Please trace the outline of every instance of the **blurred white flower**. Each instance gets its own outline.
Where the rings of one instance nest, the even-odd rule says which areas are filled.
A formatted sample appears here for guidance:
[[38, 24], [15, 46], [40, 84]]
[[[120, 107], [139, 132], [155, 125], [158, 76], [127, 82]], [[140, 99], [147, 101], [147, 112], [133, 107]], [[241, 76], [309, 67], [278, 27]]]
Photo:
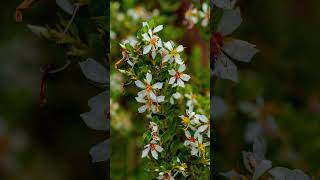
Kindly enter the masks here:
[[181, 98], [183, 96], [178, 92], [177, 92], [173, 94], [172, 95], [170, 98], [170, 103], [173, 104], [175, 103], [175, 100], [177, 100]]
[[202, 6], [202, 11], [199, 12], [200, 17], [203, 18], [201, 24], [201, 25], [205, 27], [206, 26], [208, 26], [210, 18], [210, 8], [207, 3], [203, 3]]

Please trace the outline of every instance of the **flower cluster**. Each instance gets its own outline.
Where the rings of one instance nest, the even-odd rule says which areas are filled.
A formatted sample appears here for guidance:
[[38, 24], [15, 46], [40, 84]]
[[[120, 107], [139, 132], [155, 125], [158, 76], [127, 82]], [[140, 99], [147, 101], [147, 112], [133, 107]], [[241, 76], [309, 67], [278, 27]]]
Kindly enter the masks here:
[[184, 15], [185, 19], [185, 24], [188, 25], [188, 28], [191, 28], [196, 24], [201, 21], [201, 26], [206, 27], [209, 25], [210, 15], [210, 8], [208, 4], [207, 3], [203, 3], [201, 8], [200, 10], [194, 7], [193, 7], [192, 3], [191, 5], [185, 13]]
[[[126, 75], [130, 79], [127, 81], [134, 83], [138, 90], [135, 100], [142, 105], [138, 108], [138, 112], [145, 115], [150, 121], [149, 130], [143, 134], [145, 144], [142, 153], [142, 158], [148, 157], [149, 153], [158, 163], [154, 163], [154, 168], [158, 169], [160, 162], [161, 172], [157, 171], [158, 175], [157, 179], [172, 179], [181, 173], [185, 178], [189, 174], [187, 165], [179, 161], [181, 156], [184, 162], [191, 158], [184, 158], [184, 156], [199, 158], [206, 160], [205, 167], [209, 160], [210, 122], [206, 116], [201, 114], [196, 114], [192, 111], [196, 102], [196, 95], [185, 89], [187, 89], [191, 76], [186, 73], [186, 60], [183, 54], [185, 47], [171, 40], [164, 41], [161, 37], [161, 33], [164, 29], [164, 25], [157, 25], [153, 20], [146, 22], [142, 22], [142, 27], [138, 32], [136, 37], [131, 37], [125, 40], [120, 43], [121, 51], [123, 57], [116, 63], [116, 67], [121, 73]], [[179, 149], [185, 154], [178, 154], [178, 150], [179, 146], [174, 147], [176, 150], [171, 149], [173, 144], [179, 144], [189, 146], [191, 150], [191, 154], [187, 148]], [[187, 111], [187, 118], [180, 116], [182, 110], [176, 106], [186, 107], [191, 111]], [[182, 93], [186, 93], [187, 101], [181, 104], [175, 101], [183, 98]], [[181, 138], [174, 138], [178, 133]], [[181, 137], [187, 135], [187, 140]], [[181, 117], [182, 124], [178, 125]], [[191, 133], [194, 139], [191, 138]]]
[[[204, 156], [206, 152], [205, 146], [206, 147], [210, 145], [210, 122], [206, 116], [205, 115], [195, 114], [196, 113], [192, 111], [192, 107], [191, 105], [187, 111], [186, 110], [186, 115], [182, 115], [180, 116], [181, 120], [181, 124], [185, 127], [184, 128], [186, 139], [184, 143], [185, 146], [190, 147], [191, 151], [191, 155], [198, 156]], [[206, 142], [204, 142], [203, 134], [207, 135], [206, 136]]]

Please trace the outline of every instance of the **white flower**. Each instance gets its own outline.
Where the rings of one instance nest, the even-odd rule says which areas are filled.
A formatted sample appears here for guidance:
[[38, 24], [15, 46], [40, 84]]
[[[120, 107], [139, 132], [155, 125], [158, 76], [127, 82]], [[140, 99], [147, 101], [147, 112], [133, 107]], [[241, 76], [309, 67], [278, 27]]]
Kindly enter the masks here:
[[194, 105], [196, 102], [197, 104], [196, 95], [197, 94], [191, 93], [187, 94], [185, 94], [185, 98], [186, 97], [189, 99], [186, 104], [189, 108], [190, 107]]
[[158, 128], [157, 124], [151, 121], [150, 122], [149, 127], [151, 130], [151, 132], [158, 132]]
[[223, 16], [221, 18], [216, 31], [213, 34], [211, 41], [211, 47], [213, 53], [214, 65], [213, 74], [223, 79], [228, 79], [237, 82], [238, 78], [237, 68], [235, 64], [234, 64], [232, 60], [236, 60], [242, 62], [246, 62], [246, 63], [250, 62], [252, 58], [258, 51], [255, 47], [256, 46], [245, 41], [240, 40], [231, 38], [223, 38], [226, 36], [231, 34], [234, 30], [240, 26], [242, 20], [239, 7], [235, 9], [224, 10]]
[[199, 12], [200, 17], [203, 18], [203, 19], [201, 23], [201, 25], [205, 27], [206, 26], [208, 25], [210, 18], [210, 9], [207, 3], [203, 3], [202, 6], [202, 11]]
[[157, 102], [157, 98], [153, 90], [158, 89], [162, 89], [163, 83], [159, 82], [152, 85], [151, 86], [152, 76], [149, 72], [148, 74], [147, 72], [146, 77], [144, 84], [143, 82], [139, 80], [135, 81], [136, 86], [142, 89], [144, 89], [138, 93], [138, 96], [140, 96], [144, 98], [146, 96], [150, 97], [154, 102]]
[[134, 66], [134, 62], [137, 58], [132, 57], [132, 56], [129, 52], [126, 46], [126, 44], [130, 44], [133, 47], [135, 47], [138, 42], [136, 38], [131, 36], [128, 37], [128, 38], [122, 41], [122, 43], [120, 43], [120, 45], [122, 49], [121, 51], [122, 53], [123, 58], [119, 61], [119, 64], [117, 61], [116, 65], [120, 64], [123, 61], [127, 61], [128, 64], [133, 67]]
[[196, 142], [191, 144], [192, 148], [191, 149], [191, 155], [198, 156], [204, 155], [205, 151], [205, 147], [209, 146], [210, 144], [210, 142], [203, 143], [202, 140], [202, 138], [199, 138], [197, 142], [196, 140]]
[[180, 45], [176, 47], [175, 46], [173, 42], [171, 41], [169, 41], [164, 43], [165, 48], [169, 51], [166, 55], [164, 59], [164, 62], [167, 62], [169, 60], [170, 64], [171, 63], [174, 61], [178, 64], [183, 64], [183, 62], [181, 58], [179, 53], [181, 53], [184, 49], [185, 48], [181, 45]]
[[160, 154], [163, 150], [163, 148], [157, 144], [157, 142], [153, 140], [154, 141], [152, 141], [147, 145], [144, 146], [145, 149], [143, 150], [142, 154], [142, 158], [146, 157], [149, 153], [150, 149], [151, 151], [152, 157], [157, 160], [158, 160], [158, 151]]
[[203, 124], [198, 127], [196, 132], [195, 133], [195, 137], [197, 137], [201, 134], [199, 133], [204, 133], [202, 132], [207, 131], [207, 135], [210, 139], [210, 122], [206, 116], [204, 115], [195, 115], [197, 118], [198, 119], [202, 122], [205, 124]]
[[192, 144], [196, 142], [196, 139], [197, 137], [191, 135], [189, 131], [187, 130], [185, 130], [185, 135], [187, 138], [187, 140], [185, 140], [184, 145], [187, 146]]
[[195, 113], [189, 109], [190, 110], [186, 110], [186, 116], [184, 115], [179, 116], [182, 120], [181, 122], [186, 128], [191, 127], [189, 128], [194, 129], [192, 125], [193, 124], [192, 122], [195, 115]]
[[177, 92], [173, 94], [172, 95], [170, 98], [170, 103], [173, 104], [175, 103], [175, 98], [177, 100], [181, 98], [181, 94], [178, 92]]
[[[147, 44], [144, 48], [143, 50], [143, 54], [147, 54], [151, 51], [152, 58], [154, 59], [156, 55], [157, 50], [162, 47], [162, 42], [160, 38], [156, 35], [155, 34], [163, 29], [163, 25], [159, 25], [152, 30], [153, 29], [148, 29], [148, 33], [146, 33], [142, 34], [143, 40], [147, 42]], [[148, 23], [147, 25], [144, 21], [143, 26], [148, 26]]]
[[144, 103], [144, 105], [138, 108], [138, 112], [140, 113], [144, 113], [147, 109], [149, 113], [151, 110], [153, 113], [157, 113], [159, 108], [158, 107], [160, 102], [163, 102], [165, 98], [164, 96], [159, 96], [157, 97], [156, 95], [155, 99], [151, 99], [150, 97], [144, 96], [141, 94], [139, 95], [137, 95], [139, 96], [135, 98], [137, 102], [142, 103]]
[[191, 5], [188, 10], [185, 12], [184, 16], [186, 21], [189, 25], [188, 29], [189, 28], [191, 28], [195, 25], [193, 24], [197, 24], [199, 19], [198, 18], [198, 10], [194, 8]]
[[166, 172], [160, 172], [158, 177], [157, 178], [157, 179], [164, 180], [174, 180], [174, 177], [172, 176], [171, 175], [169, 172], [164, 173]]
[[184, 64], [182, 64], [178, 69], [178, 71], [176, 71], [172, 69], [173, 70], [168, 70], [169, 74], [172, 76], [169, 81], [169, 84], [173, 84], [173, 87], [179, 86], [181, 87], [185, 87], [184, 82], [185, 81], [189, 81], [190, 77], [189, 75], [181, 73], [186, 69], [186, 68]]

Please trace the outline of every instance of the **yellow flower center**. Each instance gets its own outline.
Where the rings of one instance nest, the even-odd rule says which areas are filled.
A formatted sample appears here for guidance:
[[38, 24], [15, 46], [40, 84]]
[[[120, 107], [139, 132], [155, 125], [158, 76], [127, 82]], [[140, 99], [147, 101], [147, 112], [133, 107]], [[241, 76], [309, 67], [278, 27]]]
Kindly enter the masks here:
[[170, 52], [170, 56], [173, 57], [177, 54], [177, 50], [175, 48]]
[[188, 126], [190, 123], [190, 119], [187, 117], [182, 117], [182, 124], [185, 124], [183, 125]]

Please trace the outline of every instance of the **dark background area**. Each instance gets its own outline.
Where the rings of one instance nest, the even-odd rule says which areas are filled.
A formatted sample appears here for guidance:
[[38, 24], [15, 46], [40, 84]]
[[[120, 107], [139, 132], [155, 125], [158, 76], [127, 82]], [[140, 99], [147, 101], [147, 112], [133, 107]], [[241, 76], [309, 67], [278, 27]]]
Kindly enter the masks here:
[[[292, 169], [301, 169], [310, 176], [319, 177], [320, 173], [320, 157], [318, 153], [320, 149], [320, 105], [319, 82], [320, 78], [319, 69], [319, 58], [320, 22], [319, 1], [295, 0], [270, 0], [266, 1], [250, 0], [240, 0], [238, 4], [241, 9], [243, 21], [241, 26], [233, 33], [232, 37], [247, 41], [256, 45], [260, 52], [255, 56], [250, 64], [237, 63], [240, 74], [240, 82], [236, 84], [225, 80], [218, 80], [215, 87], [217, 95], [224, 97], [230, 109], [224, 117], [216, 121], [215, 137], [216, 141], [214, 146], [215, 156], [215, 173], [224, 172], [232, 169], [241, 170], [242, 158], [241, 151], [252, 151], [252, 144], [245, 142], [244, 136], [248, 123], [260, 122], [240, 111], [237, 105], [243, 101], [250, 101], [254, 103], [257, 96], [262, 96], [269, 108], [266, 112], [274, 117], [277, 131], [264, 133], [267, 143], [267, 151], [266, 158], [273, 161], [273, 167], [280, 166]], [[218, 179], [223, 178], [217, 175]]]
[[85, 179], [106, 179], [106, 163], [92, 164], [89, 152], [91, 147], [104, 139], [102, 133], [89, 129], [81, 119], [79, 115], [84, 112], [89, 111], [86, 100], [102, 91], [91, 86], [81, 72], [78, 63], [74, 61], [67, 69], [51, 76], [47, 82], [47, 89], [48, 101], [43, 108], [39, 106], [39, 97], [41, 74], [40, 67], [44, 67], [50, 63], [61, 66], [66, 62], [64, 50], [53, 43], [39, 38], [30, 32], [25, 24], [46, 25], [51, 25], [57, 22], [57, 7], [54, 1], [38, 1], [30, 9], [23, 12], [23, 23], [15, 23], [15, 8], [21, 1], [14, 0], [5, 2], [1, 7], [0, 51], [1, 55], [0, 76], [0, 172], [0, 179], [60, 180]]

